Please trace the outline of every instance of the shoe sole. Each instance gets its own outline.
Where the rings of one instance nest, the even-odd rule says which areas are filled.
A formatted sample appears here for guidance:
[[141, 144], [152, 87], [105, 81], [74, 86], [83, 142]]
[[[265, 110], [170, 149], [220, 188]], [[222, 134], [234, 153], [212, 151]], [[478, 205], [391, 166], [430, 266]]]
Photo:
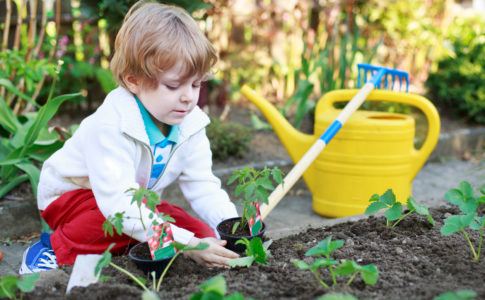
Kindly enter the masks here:
[[28, 251], [30, 247], [26, 249], [23, 254], [22, 263], [19, 270], [19, 274], [22, 275], [26, 274], [30, 274], [34, 273], [26, 264], [26, 256]]

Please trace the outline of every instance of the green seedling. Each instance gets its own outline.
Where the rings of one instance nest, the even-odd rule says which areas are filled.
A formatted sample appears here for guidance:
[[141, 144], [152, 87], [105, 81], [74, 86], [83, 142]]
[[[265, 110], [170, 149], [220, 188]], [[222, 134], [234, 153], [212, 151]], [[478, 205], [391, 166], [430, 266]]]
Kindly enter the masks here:
[[283, 181], [281, 169], [275, 167], [271, 169], [266, 167], [262, 171], [247, 167], [242, 169], [234, 171], [226, 184], [230, 185], [237, 181], [237, 185], [235, 189], [235, 195], [238, 197], [242, 197], [243, 205], [243, 210], [240, 224], [239, 222], [235, 223], [232, 229], [232, 234], [234, 234], [239, 227], [245, 228], [251, 218], [255, 218], [257, 213], [255, 203], [264, 204], [268, 204], [268, 198], [270, 194], [274, 189], [273, 183], [279, 184]]
[[443, 293], [433, 298], [433, 300], [473, 300], [477, 297], [477, 293], [475, 291], [467, 289], [463, 289], [463, 290], [452, 291]]
[[[157, 212], [156, 207], [162, 202], [159, 196], [156, 192], [143, 188], [135, 189], [133, 188], [126, 191], [126, 192], [131, 194], [132, 196], [131, 204], [136, 203], [139, 210], [139, 217], [137, 218], [141, 223], [145, 231], [147, 227], [142, 218], [141, 212], [141, 208], [142, 204], [146, 206], [150, 211], [148, 218], [153, 222], [150, 224], [155, 226], [159, 224], [157, 220], [161, 220], [164, 222], [175, 222], [175, 220], [169, 216], [162, 213]], [[109, 215], [102, 225], [103, 231], [106, 236], [108, 235], [113, 236], [115, 230], [118, 235], [122, 235], [123, 224], [124, 220], [132, 218], [133, 217], [125, 216], [125, 212], [118, 212], [113, 216]]]
[[0, 298], [17, 299], [16, 295], [20, 292], [20, 299], [22, 299], [22, 293], [28, 293], [34, 290], [36, 283], [40, 277], [40, 273], [32, 273], [34, 274], [29, 274], [21, 276], [22, 277], [12, 275], [8, 275], [0, 277]]
[[386, 219], [386, 226], [393, 228], [399, 224], [402, 220], [411, 214], [414, 213], [425, 216], [430, 224], [434, 225], [435, 223], [427, 207], [423, 205], [418, 203], [412, 196], [408, 198], [407, 203], [407, 207], [408, 211], [404, 213], [402, 204], [396, 200], [396, 197], [392, 190], [393, 189], [388, 189], [385, 193], [380, 196], [377, 194], [372, 195], [369, 201], [370, 203], [365, 212], [366, 215], [373, 215], [380, 211], [380, 210], [385, 209], [384, 215]]
[[[472, 254], [473, 260], [477, 262], [479, 261], [482, 248], [484, 231], [485, 229], [485, 215], [481, 214], [479, 216], [480, 208], [485, 202], [485, 185], [480, 190], [480, 195], [475, 195], [472, 187], [470, 183], [466, 181], [460, 183], [458, 188], [450, 189], [445, 195], [445, 200], [454, 205], [459, 206], [460, 214], [450, 216], [444, 220], [444, 223], [440, 230], [442, 235], [447, 236], [457, 233], [461, 233], [464, 237], [470, 248]], [[479, 232], [479, 238], [476, 246], [475, 247], [469, 235], [468, 230], [474, 230]]]
[[112, 255], [110, 251], [115, 244], [111, 244], [108, 248], [102, 255], [95, 268], [95, 275], [100, 276], [103, 269], [110, 266], [127, 276], [137, 284], [144, 290], [143, 299], [159, 299], [157, 294], [160, 290], [161, 285], [168, 271], [177, 257], [181, 254], [187, 251], [198, 251], [207, 249], [210, 246], [206, 243], [200, 243], [196, 246], [192, 247], [175, 242], [173, 242], [175, 248], [178, 250], [175, 255], [171, 258], [169, 262], [163, 271], [159, 279], [157, 280], [154, 272], [151, 273], [152, 280], [152, 284], [151, 288], [148, 287], [144, 278], [138, 277], [133, 274], [127, 270], [119, 266], [112, 262]]
[[350, 294], [344, 293], [328, 293], [326, 294], [321, 296], [316, 299], [317, 300], [358, 300], [356, 297]]
[[217, 276], [213, 277], [206, 281], [202, 283], [199, 287], [200, 291], [190, 295], [190, 300], [244, 300], [245, 298], [243, 295], [237, 292], [230, 295], [226, 295], [227, 291], [227, 285], [225, 279], [221, 274]]
[[268, 258], [271, 255], [268, 249], [272, 242], [272, 240], [269, 240], [263, 243], [260, 237], [255, 237], [250, 240], [243, 238], [237, 241], [236, 244], [242, 244], [246, 246], [245, 253], [246, 257], [235, 258], [237, 259], [232, 259], [228, 262], [231, 267], [249, 267], [255, 262], [263, 265], [267, 264]]
[[351, 260], [342, 260], [338, 261], [331, 257], [333, 252], [343, 247], [344, 243], [342, 240], [338, 240], [332, 241], [332, 237], [329, 236], [305, 253], [305, 256], [318, 257], [310, 264], [309, 264], [301, 260], [293, 260], [293, 264], [298, 268], [302, 270], [310, 270], [319, 283], [325, 288], [331, 288], [322, 278], [320, 269], [327, 269], [330, 275], [332, 282], [332, 286], [337, 285], [337, 277], [343, 277], [350, 276], [346, 283], [347, 285], [351, 284], [357, 275], [360, 275], [365, 284], [370, 285], [374, 285], [378, 279], [378, 268], [373, 264], [365, 265], [363, 266]]

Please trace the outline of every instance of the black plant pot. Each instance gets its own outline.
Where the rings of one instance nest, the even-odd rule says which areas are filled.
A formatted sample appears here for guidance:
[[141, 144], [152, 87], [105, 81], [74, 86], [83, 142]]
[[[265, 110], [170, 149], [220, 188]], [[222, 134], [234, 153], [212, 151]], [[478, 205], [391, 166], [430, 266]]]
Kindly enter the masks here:
[[[240, 217], [233, 218], [227, 219], [218, 224], [216, 228], [220, 236], [221, 240], [227, 240], [226, 248], [235, 252], [239, 253], [243, 253], [245, 250], [245, 245], [241, 244], [236, 244], [236, 241], [240, 240], [241, 238], [245, 238], [250, 240], [256, 236], [246, 235], [231, 234], [232, 223], [233, 224], [238, 221], [242, 221]], [[257, 236], [262, 239], [266, 228], [264, 221], [262, 224], [262, 228]]]
[[160, 277], [171, 259], [171, 258], [160, 260], [152, 260], [150, 254], [150, 253], [147, 241], [142, 243], [139, 243], [130, 249], [128, 256], [129, 256], [130, 260], [134, 262], [136, 266], [146, 274], [151, 274], [151, 272], [155, 271], [156, 277]]

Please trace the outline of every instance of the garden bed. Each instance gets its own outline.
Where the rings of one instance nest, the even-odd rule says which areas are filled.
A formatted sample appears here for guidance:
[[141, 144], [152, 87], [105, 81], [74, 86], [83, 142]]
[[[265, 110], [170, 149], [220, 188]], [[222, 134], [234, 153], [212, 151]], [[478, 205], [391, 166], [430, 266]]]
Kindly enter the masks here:
[[[478, 263], [472, 261], [469, 249], [461, 235], [442, 237], [439, 231], [444, 220], [453, 209], [443, 207], [431, 210], [437, 224], [433, 227], [422, 217], [413, 215], [404, 220], [394, 229], [387, 228], [383, 217], [372, 217], [354, 222], [343, 223], [327, 228], [309, 229], [299, 234], [274, 241], [270, 248], [272, 255], [268, 265], [226, 270], [202, 268], [186, 258], [180, 257], [173, 266], [163, 284], [160, 295], [162, 299], [187, 299], [190, 294], [196, 291], [199, 284], [217, 274], [222, 274], [226, 279], [229, 293], [238, 291], [245, 295], [258, 299], [313, 299], [329, 291], [320, 286], [310, 272], [298, 270], [292, 263], [292, 259], [301, 259], [308, 260], [304, 255], [306, 251], [328, 236], [345, 241], [345, 246], [335, 252], [335, 259], [354, 259], [360, 264], [375, 264], [379, 270], [379, 279], [375, 286], [366, 286], [360, 278], [356, 278], [349, 288], [342, 281], [330, 291], [348, 292], [361, 299], [430, 299], [446, 291], [469, 288], [476, 291], [480, 299], [485, 298], [485, 287], [482, 282], [485, 277], [485, 265], [484, 258]], [[76, 288], [71, 292], [70, 299], [140, 299], [141, 291], [124, 276], [113, 269], [107, 269], [103, 273], [112, 277], [106, 282], [92, 285], [87, 288]], [[26, 295], [28, 299], [34, 299], [62, 297], [63, 286], [57, 286], [55, 293], [52, 288], [36, 289], [33, 293]], [[125, 257], [117, 257], [115, 262], [142, 275]], [[329, 278], [323, 277], [328, 282]]]

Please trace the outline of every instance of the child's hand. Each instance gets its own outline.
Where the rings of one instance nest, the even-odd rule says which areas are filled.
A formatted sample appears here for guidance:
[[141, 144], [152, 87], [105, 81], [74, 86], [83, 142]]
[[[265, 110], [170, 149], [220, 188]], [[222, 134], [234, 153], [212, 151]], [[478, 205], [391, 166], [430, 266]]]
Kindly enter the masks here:
[[201, 239], [194, 237], [190, 241], [188, 245], [195, 246], [202, 242], [209, 244], [208, 248], [204, 250], [194, 250], [185, 252], [186, 255], [191, 258], [199, 264], [208, 267], [220, 267], [227, 268], [229, 267], [228, 262], [231, 259], [238, 258], [239, 255], [223, 247], [227, 242], [224, 240], [219, 240], [215, 238], [210, 237]]

